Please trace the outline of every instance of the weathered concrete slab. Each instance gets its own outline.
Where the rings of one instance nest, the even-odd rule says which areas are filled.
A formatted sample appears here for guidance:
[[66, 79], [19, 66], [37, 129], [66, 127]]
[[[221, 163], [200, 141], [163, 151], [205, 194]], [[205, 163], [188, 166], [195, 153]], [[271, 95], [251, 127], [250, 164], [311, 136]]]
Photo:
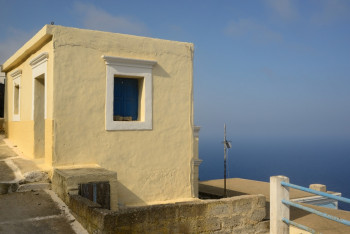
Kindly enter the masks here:
[[18, 186], [18, 184], [16, 183], [0, 182], [0, 195], [6, 194], [8, 193], [15, 192], [17, 190]]
[[67, 222], [65, 218], [61, 216], [56, 217], [50, 217], [46, 219], [36, 220], [28, 219], [30, 220], [22, 220], [20, 219], [12, 221], [14, 222], [0, 224], [0, 233], [13, 234], [26, 234], [30, 233], [53, 234], [66, 234], [75, 233]]
[[92, 182], [109, 182], [110, 188], [110, 206], [112, 210], [118, 210], [118, 188], [117, 173], [97, 166], [88, 166], [80, 165], [80, 166], [69, 168], [58, 168], [54, 169], [52, 180], [52, 188], [55, 193], [65, 202], [69, 204], [70, 199], [68, 194], [78, 194], [79, 184], [87, 183]]
[[17, 192], [20, 192], [33, 191], [31, 190], [35, 191], [49, 189], [51, 189], [51, 184], [49, 183], [28, 183], [30, 184], [25, 184], [19, 185], [18, 190], [17, 188]]
[[[16, 159], [12, 159], [12, 160], [16, 166], [20, 169], [21, 173], [24, 174], [28, 172], [36, 171], [40, 171], [40, 168], [32, 161], [28, 159], [22, 158], [14, 158]], [[1, 152], [1, 148], [0, 150]]]
[[[3, 135], [0, 135], [0, 233], [12, 234], [41, 233], [65, 234], [76, 233], [87, 233], [69, 212], [65, 204], [50, 190], [43, 190], [51, 187], [51, 183], [31, 183], [39, 180], [39, 177], [46, 182], [47, 174], [41, 171], [32, 160], [21, 158], [4, 143], [3, 139]], [[25, 182], [26, 184], [18, 185]]]
[[9, 158], [12, 157], [16, 157], [17, 155], [14, 151], [5, 144], [0, 144], [0, 160], [3, 159]]
[[15, 219], [27, 219], [35, 217], [58, 215], [60, 214], [60, 209], [56, 205], [51, 199], [49, 195], [43, 191], [39, 191], [35, 192], [12, 193], [4, 195], [1, 195], [0, 204], [1, 210], [0, 214], [0, 218], [1, 222], [9, 221]]
[[25, 183], [43, 182], [47, 182], [51, 181], [49, 179], [48, 173], [47, 173], [43, 171], [31, 171], [24, 173], [23, 176], [25, 179]]
[[0, 161], [0, 182], [7, 181], [11, 181], [15, 179], [16, 178], [12, 170], [4, 161]]
[[[2, 139], [5, 139], [5, 135], [4, 134], [0, 134], [0, 146], [5, 144], [4, 140]], [[1, 125], [0, 128], [1, 130]]]
[[57, 205], [45, 191], [38, 191], [36, 192], [10, 193], [11, 194], [0, 195], [0, 205], [1, 209], [0, 216], [0, 233], [53, 233], [67, 233], [65, 234], [75, 233], [70, 224], [70, 220], [66, 219]]

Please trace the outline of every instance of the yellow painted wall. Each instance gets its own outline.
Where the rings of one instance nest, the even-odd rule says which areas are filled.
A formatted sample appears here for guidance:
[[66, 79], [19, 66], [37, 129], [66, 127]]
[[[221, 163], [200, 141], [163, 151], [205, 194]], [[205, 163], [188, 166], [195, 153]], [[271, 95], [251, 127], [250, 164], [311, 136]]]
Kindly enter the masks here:
[[27, 157], [34, 158], [33, 152], [34, 148], [34, 144], [33, 131], [34, 127], [33, 125], [33, 121], [20, 121], [16, 122], [10, 121], [6, 124], [8, 124], [7, 136], [9, 139], [13, 144], [18, 146], [19, 150], [23, 152], [23, 154], [27, 156]]
[[[59, 26], [49, 26], [49, 31], [53, 34], [54, 56], [54, 110], [55, 122], [54, 151], [53, 166], [92, 163], [96, 163], [103, 167], [117, 172], [119, 184], [119, 200], [122, 205], [141, 205], [178, 200], [191, 199], [193, 195], [191, 176], [193, 151], [193, 120], [192, 75], [193, 45], [189, 43], [184, 43], [126, 35], [68, 28]], [[101, 55], [151, 60], [158, 61], [153, 70], [153, 130], [133, 131], [105, 131], [106, 66]]]
[[49, 168], [50, 167], [52, 166], [53, 145], [54, 131], [54, 121], [51, 119], [46, 119], [45, 122], [45, 162]]
[[[47, 78], [47, 118], [45, 122], [45, 161], [48, 166], [59, 166], [85, 164], [95, 164], [118, 173], [118, 199], [122, 205], [142, 205], [192, 199], [194, 195], [193, 184], [193, 168], [192, 160], [197, 151], [194, 149], [193, 124], [193, 89], [192, 85], [193, 67], [193, 44], [126, 35], [46, 25], [3, 65], [7, 73], [8, 87], [12, 87], [12, 80], [9, 74], [18, 68], [22, 69], [21, 86], [21, 122], [12, 122], [12, 89], [7, 89], [7, 122], [8, 136], [28, 157], [33, 157], [34, 139], [34, 123], [31, 119], [32, 97], [32, 71], [29, 62], [42, 52], [49, 52]], [[153, 129], [137, 131], [105, 131], [106, 67], [102, 55], [158, 61], [153, 70]]]
[[[45, 161], [49, 164], [52, 160], [52, 153], [53, 143], [52, 139], [53, 131], [53, 105], [53, 81], [52, 77], [53, 73], [53, 47], [52, 42], [46, 38], [45, 40], [41, 40], [39, 36], [43, 37], [44, 31], [46, 32], [46, 26], [22, 47], [14, 56], [4, 63], [4, 70], [5, 68], [7, 73], [6, 86], [6, 115], [7, 135], [9, 139], [13, 144], [17, 145], [24, 155], [30, 158], [36, 158], [34, 154], [34, 122], [32, 118], [32, 102], [33, 88], [32, 68], [29, 64], [31, 60], [43, 52], [48, 52], [49, 56], [47, 68], [47, 75], [46, 79], [47, 91], [47, 118], [45, 121]], [[11, 74], [18, 69], [22, 69], [22, 73], [20, 79], [20, 121], [12, 121], [13, 111], [13, 81]], [[15, 60], [14, 58], [21, 58]], [[42, 44], [38, 43], [39, 40]]]

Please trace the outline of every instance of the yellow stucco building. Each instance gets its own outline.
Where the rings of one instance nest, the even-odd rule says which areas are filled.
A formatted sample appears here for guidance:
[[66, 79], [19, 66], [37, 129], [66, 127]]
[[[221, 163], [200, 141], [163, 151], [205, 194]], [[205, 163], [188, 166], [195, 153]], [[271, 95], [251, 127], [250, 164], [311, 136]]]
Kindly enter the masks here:
[[113, 33], [72, 28], [47, 24], [31, 39], [3, 64], [2, 70], [6, 73], [6, 93], [5, 120], [7, 136], [12, 143], [17, 145], [24, 155], [33, 159], [40, 159], [51, 169], [63, 167], [96, 164], [103, 168], [117, 172], [118, 190], [118, 202], [124, 206], [142, 205], [192, 199], [197, 196], [198, 168], [200, 161], [198, 157], [198, 129], [193, 122], [193, 44]]

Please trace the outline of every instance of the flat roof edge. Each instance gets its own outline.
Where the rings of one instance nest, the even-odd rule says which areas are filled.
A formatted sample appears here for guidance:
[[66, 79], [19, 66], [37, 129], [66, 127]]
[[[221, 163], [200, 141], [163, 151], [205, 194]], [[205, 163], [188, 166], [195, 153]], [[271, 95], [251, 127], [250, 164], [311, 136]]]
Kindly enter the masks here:
[[7, 72], [9, 71], [18, 65], [26, 59], [34, 52], [47, 42], [51, 40], [52, 36], [49, 29], [48, 25], [46, 25], [39, 31], [28, 41], [20, 48], [8, 59], [4, 62], [2, 66], [2, 70], [3, 72]]

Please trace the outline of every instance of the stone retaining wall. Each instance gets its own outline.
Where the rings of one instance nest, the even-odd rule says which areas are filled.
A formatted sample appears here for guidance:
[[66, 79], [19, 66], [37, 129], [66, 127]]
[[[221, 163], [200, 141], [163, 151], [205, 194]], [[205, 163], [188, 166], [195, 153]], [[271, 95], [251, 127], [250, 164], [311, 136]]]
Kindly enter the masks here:
[[265, 214], [265, 197], [262, 195], [247, 195], [216, 200], [202, 200], [190, 202], [149, 206], [124, 209], [126, 210], [113, 211], [101, 209], [99, 205], [89, 200], [77, 195], [71, 195], [69, 207], [80, 223], [91, 233], [214, 233], [269, 233], [269, 221], [263, 221]]

